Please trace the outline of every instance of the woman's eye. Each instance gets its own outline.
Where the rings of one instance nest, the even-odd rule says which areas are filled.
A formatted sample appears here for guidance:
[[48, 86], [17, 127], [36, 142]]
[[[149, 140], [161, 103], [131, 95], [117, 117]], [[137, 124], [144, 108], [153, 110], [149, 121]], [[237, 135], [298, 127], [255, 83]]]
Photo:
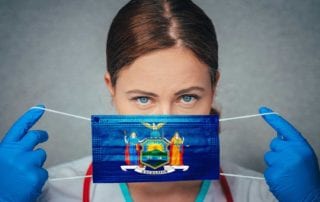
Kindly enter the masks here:
[[197, 100], [198, 98], [198, 96], [192, 95], [182, 95], [181, 97], [181, 101], [184, 103], [188, 104], [193, 102]]
[[135, 100], [139, 103], [137, 104], [145, 105], [149, 104], [150, 100], [150, 98], [146, 97], [136, 97]]

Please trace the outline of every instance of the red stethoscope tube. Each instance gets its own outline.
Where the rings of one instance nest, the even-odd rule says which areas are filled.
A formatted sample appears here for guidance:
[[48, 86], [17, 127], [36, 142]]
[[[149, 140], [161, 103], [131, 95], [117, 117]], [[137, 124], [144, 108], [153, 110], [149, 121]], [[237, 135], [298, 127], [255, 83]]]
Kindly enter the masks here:
[[[90, 189], [91, 181], [92, 177], [87, 177], [85, 179], [84, 177], [83, 190], [83, 202], [90, 202]], [[92, 176], [92, 164], [91, 162], [87, 170], [86, 175], [87, 176], [89, 175]]]
[[[220, 176], [220, 181], [222, 189], [226, 198], [226, 201], [229, 202], [233, 202], [233, 199], [230, 188], [228, 184], [227, 180], [225, 176]], [[84, 178], [83, 187], [83, 202], [90, 202], [90, 189], [91, 181], [92, 177], [86, 177], [88, 178]], [[88, 168], [86, 174], [86, 176], [92, 176], [93, 171], [92, 170], [92, 163], [91, 163]], [[223, 172], [221, 168], [220, 167], [220, 172]]]

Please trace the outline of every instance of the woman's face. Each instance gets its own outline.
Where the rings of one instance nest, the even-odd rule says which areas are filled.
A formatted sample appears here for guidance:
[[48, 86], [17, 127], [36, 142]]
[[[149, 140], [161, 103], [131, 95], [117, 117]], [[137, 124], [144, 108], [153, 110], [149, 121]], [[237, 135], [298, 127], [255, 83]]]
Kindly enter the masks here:
[[124, 68], [119, 72], [117, 81], [115, 86], [111, 85], [110, 75], [106, 72], [105, 79], [106, 83], [112, 97], [114, 106], [119, 114], [209, 114], [214, 96], [215, 89], [212, 89], [209, 68], [207, 65], [201, 62], [194, 56], [193, 52], [188, 49], [180, 47], [172, 47], [174, 48], [165, 49], [149, 53], [138, 58], [130, 65]]

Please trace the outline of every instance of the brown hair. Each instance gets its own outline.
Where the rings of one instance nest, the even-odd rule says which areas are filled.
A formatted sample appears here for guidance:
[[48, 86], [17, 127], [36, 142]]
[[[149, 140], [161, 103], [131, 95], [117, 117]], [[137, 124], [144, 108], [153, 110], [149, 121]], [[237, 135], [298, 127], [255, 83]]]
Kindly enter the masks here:
[[119, 71], [126, 66], [134, 62], [134, 60], [143, 55], [152, 51], [168, 48], [175, 46], [183, 46], [190, 49], [198, 59], [210, 67], [210, 74], [213, 87], [215, 87], [217, 81], [218, 59], [218, 45], [214, 25], [204, 11], [196, 5], [190, 0], [132, 0], [119, 10], [113, 21], [108, 33], [106, 50], [107, 60], [107, 69], [111, 77], [111, 84], [115, 86]]

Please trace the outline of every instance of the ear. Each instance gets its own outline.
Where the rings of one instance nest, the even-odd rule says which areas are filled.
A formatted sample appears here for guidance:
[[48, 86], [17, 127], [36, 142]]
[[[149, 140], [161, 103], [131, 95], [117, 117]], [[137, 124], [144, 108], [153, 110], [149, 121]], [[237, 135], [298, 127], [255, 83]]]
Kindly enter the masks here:
[[217, 85], [218, 81], [219, 83], [220, 77], [220, 71], [218, 70], [216, 70], [215, 76], [215, 80], [213, 84], [213, 89], [212, 89], [214, 93], [215, 93]]
[[216, 80], [215, 85], [217, 85], [217, 84], [220, 79], [220, 72], [218, 69], [216, 72], [215, 78]]
[[115, 88], [113, 86], [111, 81], [111, 77], [109, 73], [110, 72], [106, 72], [104, 76], [105, 83], [112, 97], [114, 97], [115, 92]]

